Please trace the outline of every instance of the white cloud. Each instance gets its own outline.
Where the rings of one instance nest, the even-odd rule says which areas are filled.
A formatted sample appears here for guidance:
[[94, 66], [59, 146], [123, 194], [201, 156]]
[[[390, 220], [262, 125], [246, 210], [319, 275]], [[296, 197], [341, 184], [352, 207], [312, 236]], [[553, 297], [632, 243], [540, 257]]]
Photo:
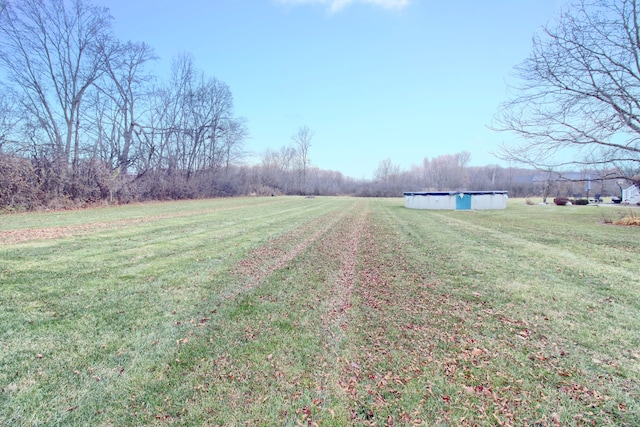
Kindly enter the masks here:
[[401, 9], [408, 6], [410, 0], [276, 0], [282, 4], [296, 5], [315, 4], [323, 4], [328, 5], [330, 10], [333, 12], [338, 12], [352, 4], [357, 3], [371, 4], [388, 9]]

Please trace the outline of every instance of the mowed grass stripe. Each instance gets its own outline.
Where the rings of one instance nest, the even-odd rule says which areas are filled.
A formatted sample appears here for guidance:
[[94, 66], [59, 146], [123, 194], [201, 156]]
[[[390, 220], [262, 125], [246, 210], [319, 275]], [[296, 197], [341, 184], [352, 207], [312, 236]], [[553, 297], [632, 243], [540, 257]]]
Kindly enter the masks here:
[[[88, 215], [67, 212], [57, 213], [39, 213], [32, 217], [21, 215], [16, 215], [21, 221], [12, 221], [15, 216], [8, 216], [4, 226], [12, 228], [0, 231], [0, 243], [14, 244], [27, 241], [46, 240], [104, 232], [111, 235], [115, 230], [131, 228], [137, 231], [146, 224], [155, 226], [165, 221], [170, 224], [175, 224], [176, 219], [186, 225], [189, 221], [197, 223], [209, 215], [216, 217], [220, 215], [232, 214], [241, 209], [240, 216], [247, 216], [247, 214], [261, 212], [266, 214], [270, 209], [280, 209], [280, 214], [287, 211], [286, 201], [281, 198], [270, 198], [264, 199], [244, 198], [244, 204], [240, 204], [236, 201], [227, 205], [221, 205], [219, 201], [210, 201], [208, 205], [201, 201], [197, 202], [183, 202], [183, 206], [175, 202], [168, 203], [171, 209], [162, 209], [162, 203], [157, 212], [150, 210], [147, 205], [136, 205], [127, 210], [118, 207], [90, 210]], [[98, 210], [99, 216], [90, 213]], [[195, 217], [194, 221], [188, 218]], [[29, 217], [29, 221], [24, 220]], [[65, 225], [55, 225], [61, 223]]]
[[89, 209], [61, 211], [45, 211], [3, 215], [0, 224], [0, 230], [29, 230], [40, 227], [50, 228], [109, 223], [120, 223], [155, 220], [163, 218], [192, 216], [251, 207], [261, 208], [265, 206], [288, 205], [286, 198], [277, 197], [263, 198], [247, 198], [213, 199], [160, 202], [141, 203], [126, 205], [99, 207]]
[[[549, 383], [541, 393], [548, 397], [532, 403], [560, 416], [567, 423], [596, 419], [610, 423], [632, 425], [638, 421], [638, 366], [640, 342], [637, 299], [639, 266], [635, 263], [628, 271], [620, 272], [609, 265], [610, 252], [598, 259], [601, 240], [592, 244], [589, 250], [581, 246], [572, 253], [565, 242], [556, 246], [541, 243], [549, 238], [545, 227], [535, 232], [535, 225], [527, 227], [530, 210], [514, 206], [502, 213], [412, 211], [389, 203], [383, 212], [405, 246], [404, 252], [416, 256], [420, 265], [442, 280], [442, 293], [454, 301], [451, 314], [451, 330], [461, 330], [460, 325], [473, 326], [473, 345], [502, 355], [502, 359], [514, 361], [514, 366], [530, 366], [532, 378], [519, 372], [510, 379], [512, 386], [528, 380], [532, 390], [541, 386], [540, 379]], [[560, 211], [549, 222], [551, 229], [561, 224], [568, 234], [579, 235], [586, 228], [600, 228], [598, 213], [583, 216], [577, 224], [563, 219]], [[607, 232], [625, 243], [616, 255], [625, 260], [629, 246], [638, 248], [637, 230], [609, 227]], [[545, 417], [543, 410], [538, 412], [543, 421]], [[529, 240], [539, 235], [541, 241]], [[547, 424], [554, 422], [547, 416]], [[574, 260], [567, 266], [565, 260]]]
[[[591, 246], [591, 250], [586, 250], [584, 241], [574, 245], [574, 250], [565, 244], [553, 247], [545, 243], [547, 230], [542, 230], [538, 233], [543, 243], [521, 238], [521, 227], [506, 230], [501, 222], [495, 221], [496, 228], [490, 228], [490, 221], [483, 226], [477, 225], [477, 218], [458, 213], [443, 214], [430, 212], [428, 224], [414, 228], [414, 233], [420, 233], [421, 238], [437, 235], [452, 244], [453, 250], [446, 251], [433, 259], [442, 261], [441, 267], [451, 278], [461, 283], [477, 286], [489, 281], [491, 294], [498, 288], [510, 302], [520, 302], [531, 313], [555, 320], [557, 332], [571, 330], [582, 340], [581, 344], [595, 349], [600, 348], [610, 357], [626, 361], [627, 368], [638, 372], [637, 360], [632, 356], [634, 345], [639, 339], [638, 331], [633, 326], [633, 320], [640, 309], [640, 302], [637, 298], [639, 269], [637, 264], [628, 263], [627, 249], [602, 251], [598, 246]], [[602, 318], [609, 326], [609, 333], [601, 335], [590, 332], [592, 318]], [[624, 234], [626, 229], [608, 227], [606, 232]], [[571, 222], [562, 227], [578, 236], [579, 227], [572, 230]], [[583, 330], [578, 330], [575, 319], [580, 317]], [[592, 221], [590, 228], [603, 227]], [[601, 354], [596, 357], [601, 360], [605, 355]]]
[[[247, 226], [237, 227], [223, 225], [225, 218], [209, 213], [200, 218], [202, 225], [208, 227], [209, 232], [191, 235], [180, 220], [164, 218], [145, 227], [124, 229], [112, 234], [97, 233], [92, 241], [88, 236], [18, 245], [3, 249], [2, 330], [2, 384], [9, 383], [10, 394], [2, 393], [2, 399], [17, 398], [7, 407], [22, 408], [21, 402], [32, 401], [39, 387], [22, 387], [19, 377], [14, 382], [13, 375], [17, 372], [32, 380], [38, 371], [38, 362], [55, 359], [55, 369], [44, 374], [41, 380], [49, 385], [61, 382], [69, 387], [69, 395], [73, 396], [76, 388], [69, 385], [78, 379], [77, 371], [83, 374], [91, 386], [95, 372], [102, 371], [103, 377], [109, 372], [125, 367], [130, 370], [157, 365], [175, 350], [175, 323], [189, 321], [196, 313], [198, 304], [213, 291], [235, 285], [228, 282], [223, 273], [251, 248], [277, 235], [337, 208], [336, 204], [299, 199], [299, 203], [288, 203], [287, 208], [257, 211], [250, 206], [227, 220], [243, 220]], [[121, 367], [110, 360], [114, 354], [128, 354]], [[74, 410], [68, 414], [57, 407], [63, 419], [86, 416]], [[130, 238], [123, 252], [113, 246], [121, 243], [124, 236]], [[225, 230], [234, 230], [219, 240], [218, 235]], [[126, 366], [129, 359], [137, 361], [140, 365]], [[138, 357], [140, 353], [150, 355], [149, 359]], [[176, 231], [171, 233], [171, 220]], [[68, 345], [77, 341], [76, 347]]]
[[[140, 414], [143, 419], [162, 418], [163, 424], [190, 425], [242, 425], [248, 423], [256, 425], [293, 425], [310, 420], [323, 420], [322, 425], [345, 425], [348, 421], [346, 405], [334, 374], [341, 351], [337, 335], [341, 329], [333, 317], [344, 305], [344, 298], [333, 298], [345, 285], [344, 276], [349, 274], [349, 259], [355, 259], [355, 251], [349, 248], [357, 237], [364, 206], [359, 202], [335, 213], [335, 218], [325, 226], [303, 227], [251, 252], [250, 256], [285, 255], [282, 248], [304, 246], [291, 257], [287, 257], [273, 269], [268, 259], [251, 262], [249, 271], [244, 265], [236, 273], [242, 277], [264, 267], [268, 271], [230, 301], [222, 301], [214, 294], [207, 303], [215, 307], [204, 328], [193, 327], [181, 342], [180, 349], [166, 376], [141, 390], [137, 398], [147, 404]], [[130, 413], [123, 415], [123, 423], [134, 422]]]

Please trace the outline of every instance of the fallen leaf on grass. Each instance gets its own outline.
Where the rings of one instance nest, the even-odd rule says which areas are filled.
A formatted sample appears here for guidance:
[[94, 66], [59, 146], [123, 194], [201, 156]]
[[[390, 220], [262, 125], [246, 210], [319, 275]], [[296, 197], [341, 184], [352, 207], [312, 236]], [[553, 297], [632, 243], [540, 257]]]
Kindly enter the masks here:
[[468, 386], [463, 386], [463, 389], [466, 393], [471, 394], [475, 394], [475, 390], [474, 387]]
[[476, 357], [479, 356], [483, 354], [483, 350], [476, 348], [474, 348], [471, 353], [472, 355], [472, 356]]

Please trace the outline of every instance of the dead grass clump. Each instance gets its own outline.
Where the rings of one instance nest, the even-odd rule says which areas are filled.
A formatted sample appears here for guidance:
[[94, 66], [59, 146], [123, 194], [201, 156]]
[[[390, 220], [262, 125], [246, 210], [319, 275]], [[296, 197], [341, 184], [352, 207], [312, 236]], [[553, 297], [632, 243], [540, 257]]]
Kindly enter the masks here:
[[631, 215], [615, 221], [612, 223], [615, 225], [636, 226], [640, 226], [640, 217], [636, 217], [635, 215]]

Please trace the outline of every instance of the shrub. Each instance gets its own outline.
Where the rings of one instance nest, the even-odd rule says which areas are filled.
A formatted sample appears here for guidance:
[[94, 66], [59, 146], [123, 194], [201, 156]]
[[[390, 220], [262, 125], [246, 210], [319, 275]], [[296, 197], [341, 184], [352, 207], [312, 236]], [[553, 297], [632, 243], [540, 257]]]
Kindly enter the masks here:
[[573, 204], [578, 205], [588, 205], [588, 199], [578, 199], [574, 200]]
[[41, 194], [41, 186], [32, 163], [27, 159], [7, 154], [0, 154], [0, 208], [7, 209], [32, 209], [41, 204], [40, 198]]
[[570, 201], [568, 198], [562, 197], [557, 197], [553, 200], [556, 205], [562, 206], [566, 205], [571, 202]]

